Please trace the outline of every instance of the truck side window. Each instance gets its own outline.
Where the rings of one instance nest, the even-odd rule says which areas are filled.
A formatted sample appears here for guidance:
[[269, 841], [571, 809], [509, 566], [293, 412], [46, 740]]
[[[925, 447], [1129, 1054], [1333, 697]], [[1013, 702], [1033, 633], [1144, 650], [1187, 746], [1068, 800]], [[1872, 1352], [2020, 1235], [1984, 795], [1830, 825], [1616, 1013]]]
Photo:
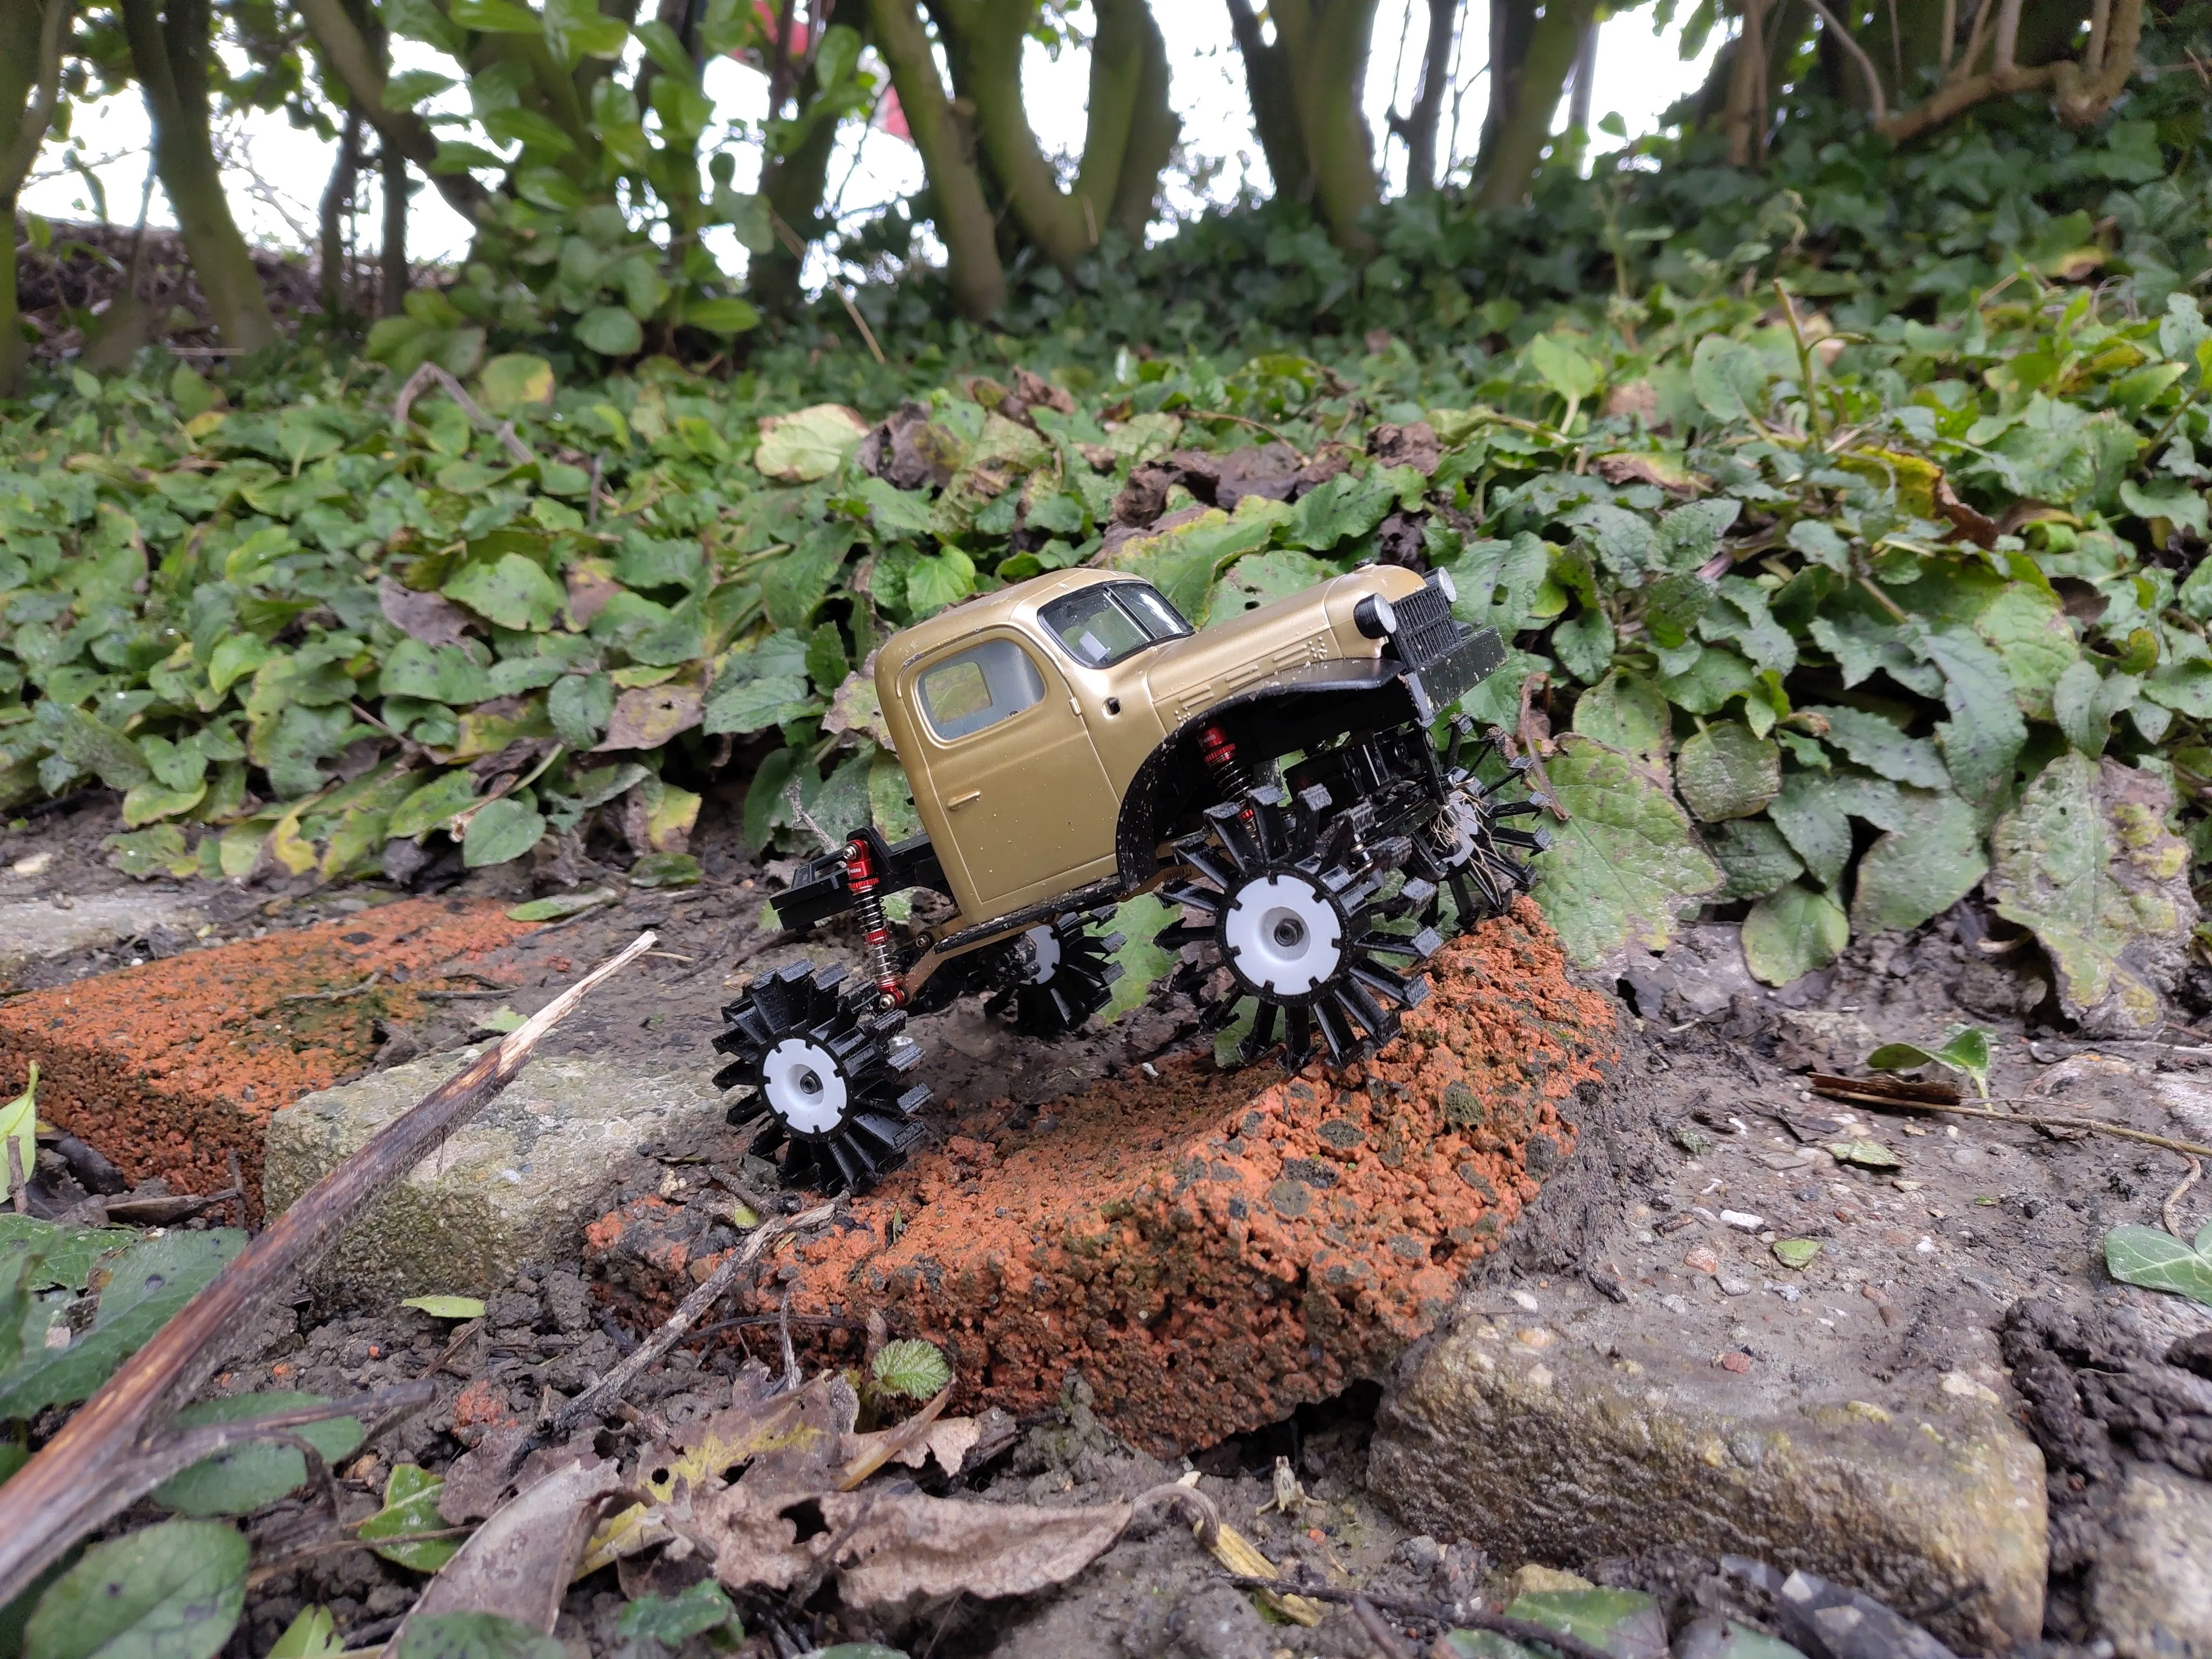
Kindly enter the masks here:
[[942, 740], [952, 740], [978, 732], [1042, 701], [1046, 690], [1038, 670], [1018, 644], [1006, 639], [992, 639], [947, 659], [926, 670], [918, 680], [921, 700], [933, 732]]

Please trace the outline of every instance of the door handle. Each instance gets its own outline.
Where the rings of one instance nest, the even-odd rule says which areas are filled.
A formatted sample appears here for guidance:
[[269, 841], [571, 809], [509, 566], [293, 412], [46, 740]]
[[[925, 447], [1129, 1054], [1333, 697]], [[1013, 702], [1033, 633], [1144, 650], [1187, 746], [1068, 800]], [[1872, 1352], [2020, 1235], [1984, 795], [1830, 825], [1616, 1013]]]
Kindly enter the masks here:
[[972, 804], [981, 798], [981, 791], [972, 790], [962, 795], [950, 799], [945, 804], [948, 811], [958, 810]]

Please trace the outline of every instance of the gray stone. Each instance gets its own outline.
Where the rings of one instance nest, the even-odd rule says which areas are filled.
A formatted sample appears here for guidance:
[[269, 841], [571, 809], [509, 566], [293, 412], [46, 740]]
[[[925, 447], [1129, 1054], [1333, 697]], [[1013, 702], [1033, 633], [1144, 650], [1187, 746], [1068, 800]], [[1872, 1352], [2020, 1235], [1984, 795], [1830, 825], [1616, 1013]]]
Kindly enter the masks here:
[[199, 907], [185, 894], [131, 890], [121, 890], [69, 898], [68, 908], [62, 908], [50, 896], [0, 902], [0, 978], [15, 972], [31, 962], [50, 959], [123, 942], [161, 927], [188, 935], [206, 920]]
[[[319, 1273], [324, 1284], [350, 1299], [372, 1304], [424, 1293], [484, 1294], [502, 1287], [523, 1262], [573, 1261], [581, 1247], [583, 1229], [606, 1209], [609, 1191], [621, 1181], [658, 1170], [636, 1150], [645, 1143], [732, 1160], [743, 1150], [703, 1065], [672, 1071], [595, 1058], [566, 1057], [533, 1060], [497, 1097], [409, 1173], [346, 1231]], [[472, 1048], [393, 1067], [339, 1087], [307, 1096], [272, 1116], [266, 1133], [263, 1189], [272, 1216], [480, 1052]]]
[[1178, 1659], [1266, 1659], [1272, 1650], [1267, 1627], [1246, 1595], [1229, 1585], [1217, 1584], [1198, 1589], [1183, 1599], [1170, 1617], [1167, 1628]]
[[[1498, 1558], [1578, 1564], [1663, 1547], [1699, 1555], [1746, 1555], [1857, 1587], [1891, 1606], [1945, 1608], [1930, 1627], [1955, 1647], [1979, 1651], [2012, 1647], [2039, 1634], [2048, 1558], [2043, 1461], [2035, 1445], [1990, 1401], [1926, 1389], [1923, 1403], [1891, 1412], [1871, 1402], [1818, 1401], [1624, 1339], [1608, 1353], [1574, 1341], [1531, 1354], [1493, 1328], [1468, 1322], [1447, 1332], [1411, 1357], [1384, 1400], [1370, 1456], [1370, 1488], [1407, 1523], [1439, 1536], [1478, 1538]], [[1759, 1455], [1747, 1461], [1730, 1449], [1756, 1442]]]
[[2113, 1542], [2099, 1555], [2094, 1571], [2092, 1604], [2097, 1621], [2120, 1659], [2212, 1659], [2212, 1486], [2161, 1466], [2132, 1468], [2108, 1526]]

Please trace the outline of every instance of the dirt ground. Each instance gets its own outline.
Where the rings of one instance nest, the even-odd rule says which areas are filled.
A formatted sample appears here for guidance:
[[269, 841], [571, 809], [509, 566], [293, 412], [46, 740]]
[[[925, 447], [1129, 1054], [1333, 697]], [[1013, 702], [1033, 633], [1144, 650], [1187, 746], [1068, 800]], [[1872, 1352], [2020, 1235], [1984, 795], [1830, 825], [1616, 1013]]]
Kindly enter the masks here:
[[[1913, 935], [1860, 941], [1841, 963], [1778, 993], [1750, 981], [1728, 924], [1697, 926], [1673, 951], [1600, 975], [1638, 1031], [1618, 1101], [1505, 1244], [1474, 1273], [1462, 1316], [1541, 1324], [1571, 1343], [1659, 1340], [1753, 1378], [1773, 1395], [1960, 1376], [2014, 1406], [2051, 1460], [2054, 1540], [2046, 1654], [2101, 1654], [2081, 1585], [2107, 1523], [2095, 1462], [2015, 1373], [2028, 1364], [2088, 1366], [2118, 1351], [2180, 1377], [2168, 1355], [2212, 1352], [2212, 1309], [2114, 1284], [2101, 1270], [2102, 1234], [2124, 1221], [2193, 1230], [2212, 1213], [2212, 1189], [2184, 1189], [2184, 1156], [2099, 1133], [1843, 1105], [1810, 1092], [1806, 1072], [1857, 1072], [1879, 1042], [1937, 1040], [1953, 1021], [1974, 1020], [1997, 1035], [1992, 1100], [2051, 1118], [2094, 1117], [2198, 1142], [2212, 1140], [2212, 1033], [2179, 1025], [2142, 1043], [2080, 1042], [2057, 1021], [2033, 945], [2010, 942], [1971, 901]], [[368, 1514], [395, 1462], [445, 1468], [465, 1449], [452, 1425], [464, 1389], [487, 1389], [526, 1418], [612, 1364], [639, 1339], [598, 1305], [582, 1273], [566, 1266], [525, 1271], [456, 1351], [445, 1324], [407, 1310], [351, 1312], [302, 1303], [274, 1318], [216, 1384], [220, 1393], [290, 1387], [337, 1394], [432, 1375], [440, 1396], [340, 1473], [344, 1517]], [[1372, 1654], [1372, 1640], [1340, 1609], [1312, 1631], [1263, 1626], [1180, 1526], [1125, 1540], [1065, 1591], [1012, 1603], [958, 1600], [878, 1623], [840, 1610], [833, 1597], [744, 1604], [747, 1655], [787, 1656], [835, 1640], [885, 1640], [920, 1656]], [[556, 1034], [546, 1052], [632, 1055], [708, 1066], [720, 1007], [746, 979], [800, 956], [853, 960], [834, 928], [800, 946], [762, 914], [774, 876], [740, 855], [722, 803], [711, 806], [695, 845], [707, 879], [694, 890], [639, 891], [529, 936], [512, 953], [527, 986], [510, 1000], [523, 1013], [648, 927], [659, 936], [648, 970], [610, 982]], [[1326, 1580], [1447, 1603], [1466, 1601], [1523, 1563], [1488, 1557], [1480, 1539], [1408, 1537], [1365, 1480], [1377, 1389], [1365, 1384], [1326, 1406], [1185, 1459], [1224, 1514], [1280, 1562], [1303, 1562]], [[1006, 1099], [1030, 1108], [1194, 1040], [1188, 1006], [1157, 1001], [1106, 1030], [1047, 1047], [1010, 1038], [970, 1003], [919, 1022], [943, 1132]], [[1066, 1502], [1129, 1497], [1184, 1473], [1115, 1442], [1075, 1396], [963, 1481], [986, 1500]], [[27, 966], [10, 988], [26, 988], [385, 902], [398, 889], [262, 880], [187, 894], [201, 921]], [[318, 1556], [258, 1585], [234, 1650], [259, 1655], [305, 1601], [330, 1604], [350, 1646], [388, 1632], [420, 1586], [420, 1577], [361, 1551]], [[113, 808], [95, 799], [0, 833], [0, 904], [67, 901], [129, 886], [98, 850]], [[726, 1338], [677, 1350], [628, 1397], [647, 1428], [674, 1430], [725, 1403], [741, 1353]], [[610, 1569], [575, 1587], [557, 1632], [579, 1657], [623, 1650], [612, 1623], [622, 1600]], [[489, 1000], [386, 1032], [380, 1065], [452, 1047], [482, 1029]], [[618, 872], [572, 860], [566, 868], [468, 873], [449, 890], [525, 899], [558, 877], [620, 888]], [[1678, 1622], [1712, 1593], [1646, 1563], [1544, 1563], [1667, 1591]], [[2154, 1434], [2107, 1415], [2109, 1457], [2157, 1457]], [[1291, 1518], [1265, 1513], [1279, 1457], [1302, 1481], [1305, 1502]], [[267, 1546], [317, 1522], [302, 1502], [256, 1522]], [[1827, 1148], [1864, 1139], [1889, 1149], [1894, 1164], [1840, 1162]], [[2166, 1417], [2212, 1446], [2212, 1413], [2191, 1420], [2186, 1399]], [[1773, 1246], [1797, 1239], [1820, 1246], [1808, 1267], [1784, 1267]], [[627, 1455], [645, 1431], [637, 1423], [601, 1437], [603, 1453]]]

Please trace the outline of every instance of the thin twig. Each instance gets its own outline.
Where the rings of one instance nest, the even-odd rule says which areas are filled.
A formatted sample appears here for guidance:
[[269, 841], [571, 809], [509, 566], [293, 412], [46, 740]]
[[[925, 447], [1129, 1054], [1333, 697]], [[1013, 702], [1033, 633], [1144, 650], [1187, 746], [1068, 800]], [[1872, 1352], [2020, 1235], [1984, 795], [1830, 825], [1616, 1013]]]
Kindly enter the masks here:
[[338, 989], [311, 994], [298, 994], [283, 996], [278, 1000], [280, 1004], [290, 1004], [344, 1000], [361, 994], [376, 986], [382, 979], [382, 970], [378, 969], [357, 984]]
[[1351, 1606], [1355, 1619], [1383, 1659], [1413, 1659], [1397, 1632], [1389, 1626], [1372, 1602], [1364, 1595], [1353, 1596]]
[[[1887, 1100], [1870, 1096], [1852, 1096], [1855, 1103], [1906, 1110], [1946, 1113], [2041, 1128], [2093, 1130], [2197, 1158], [2212, 1158], [2212, 1146], [2164, 1137], [2101, 1119], [2028, 1114], [1954, 1103]], [[1838, 1091], [1817, 1087], [1815, 1092], [1833, 1097]]]
[[6, 1155], [13, 1208], [17, 1214], [24, 1214], [28, 1212], [27, 1182], [24, 1169], [20, 1139], [12, 1133], [6, 1136]]
[[769, 1244], [784, 1234], [824, 1223], [836, 1212], [834, 1200], [793, 1217], [764, 1219], [679, 1306], [665, 1323], [620, 1364], [565, 1406], [545, 1432], [547, 1439], [564, 1435], [621, 1394], [636, 1375], [670, 1350], [728, 1289], [744, 1269], [760, 1258]]
[[796, 1393], [800, 1386], [800, 1379], [790, 1331], [789, 1311], [791, 1286], [786, 1285], [779, 1310], [778, 1327], [785, 1376], [785, 1388], [787, 1392]]
[[1878, 124], [1887, 118], [1887, 99], [1879, 73], [1867, 52], [1823, 0], [1809, 0], [1827, 29], [1859, 69], [1867, 87], [1872, 120]]
[[2189, 1168], [2187, 1175], [2166, 1199], [2160, 1207], [2161, 1218], [2167, 1231], [2177, 1238], [2187, 1239], [2191, 1237], [2178, 1222], [2176, 1205], [2202, 1178], [2203, 1166], [2197, 1156], [2185, 1155]]

